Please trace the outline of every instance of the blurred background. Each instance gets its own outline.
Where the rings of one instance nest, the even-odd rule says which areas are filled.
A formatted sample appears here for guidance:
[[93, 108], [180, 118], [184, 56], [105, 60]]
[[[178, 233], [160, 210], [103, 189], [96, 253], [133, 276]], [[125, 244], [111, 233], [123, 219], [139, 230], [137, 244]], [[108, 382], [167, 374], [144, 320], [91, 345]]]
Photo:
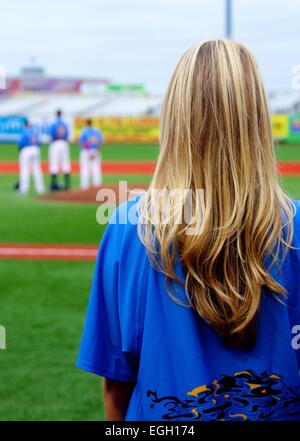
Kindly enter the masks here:
[[[104, 418], [100, 379], [74, 369], [92, 278], [96, 250], [104, 229], [96, 220], [96, 188], [79, 190], [79, 135], [88, 117], [103, 132], [105, 142], [101, 149], [104, 187], [116, 188], [119, 180], [126, 180], [132, 187], [147, 187], [158, 154], [159, 114], [164, 93], [173, 70], [184, 51], [199, 40], [226, 36], [242, 42], [252, 50], [259, 64], [268, 95], [272, 114], [272, 125], [281, 184], [291, 197], [300, 199], [300, 6], [299, 0], [177, 0], [112, 0], [108, 2], [96, 0], [53, 0], [49, 2], [12, 0], [1, 4], [0, 51], [0, 269], [0, 420], [88, 420]], [[28, 195], [21, 195], [16, 191], [19, 171], [17, 144], [21, 135], [25, 119], [29, 119], [41, 139], [41, 163], [47, 190], [43, 196], [36, 196], [32, 185]], [[71, 191], [48, 192], [49, 180], [48, 153], [51, 127], [58, 109], [63, 110], [63, 116], [70, 129], [70, 148], [72, 164]]]

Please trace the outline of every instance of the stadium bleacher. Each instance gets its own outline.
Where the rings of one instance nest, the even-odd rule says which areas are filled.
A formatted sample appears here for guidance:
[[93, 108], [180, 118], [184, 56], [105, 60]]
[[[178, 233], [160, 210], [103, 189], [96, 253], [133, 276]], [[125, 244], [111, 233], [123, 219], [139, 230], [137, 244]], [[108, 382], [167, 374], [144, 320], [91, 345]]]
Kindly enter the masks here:
[[272, 113], [276, 114], [279, 113], [299, 113], [300, 109], [300, 92], [296, 91], [279, 91], [276, 93], [271, 93], [269, 97], [270, 106]]
[[[110, 94], [105, 94], [93, 96], [82, 94], [40, 93], [28, 92], [21, 92], [17, 94], [1, 96], [0, 103], [0, 116], [13, 115], [24, 115], [35, 118], [40, 117], [44, 119], [49, 119], [58, 108], [63, 109], [65, 114], [71, 117], [76, 116], [140, 116], [151, 115], [155, 116], [159, 115], [162, 101], [162, 96], [158, 95]], [[289, 92], [283, 91], [269, 95], [270, 106], [272, 113], [291, 113], [300, 111], [300, 92]]]
[[126, 96], [114, 95], [91, 96], [80, 94], [21, 93], [17, 95], [8, 95], [0, 99], [0, 115], [24, 115], [35, 118], [39, 117], [48, 119], [52, 117], [54, 113], [58, 108], [63, 109], [65, 115], [71, 116], [83, 116], [87, 115], [92, 116], [132, 116], [155, 115], [159, 114], [162, 98], [161, 96], [156, 96], [130, 95]]

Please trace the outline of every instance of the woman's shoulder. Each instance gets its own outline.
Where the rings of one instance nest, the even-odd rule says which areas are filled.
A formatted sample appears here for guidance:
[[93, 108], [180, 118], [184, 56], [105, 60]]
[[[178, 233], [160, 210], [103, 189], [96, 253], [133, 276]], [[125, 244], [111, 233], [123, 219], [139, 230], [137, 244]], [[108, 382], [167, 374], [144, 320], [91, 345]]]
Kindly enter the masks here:
[[138, 232], [139, 204], [141, 196], [137, 196], [132, 199], [127, 200], [123, 202], [115, 209], [110, 218], [105, 232], [105, 236], [109, 237], [111, 241], [115, 242], [117, 248], [118, 248], [120, 257], [132, 258], [131, 263], [136, 259], [140, 259], [144, 255], [146, 255], [146, 250], [139, 237]]
[[295, 207], [295, 217], [294, 215], [295, 221], [300, 222], [300, 200], [295, 199], [291, 199], [292, 202]]
[[119, 204], [114, 211], [111, 216], [109, 220], [109, 225], [127, 225], [136, 226], [138, 219], [138, 206], [141, 198], [141, 194], [135, 197], [127, 200]]
[[294, 242], [300, 243], [300, 200], [295, 199], [291, 199], [292, 202], [294, 206], [294, 217], [293, 221], [294, 225]]

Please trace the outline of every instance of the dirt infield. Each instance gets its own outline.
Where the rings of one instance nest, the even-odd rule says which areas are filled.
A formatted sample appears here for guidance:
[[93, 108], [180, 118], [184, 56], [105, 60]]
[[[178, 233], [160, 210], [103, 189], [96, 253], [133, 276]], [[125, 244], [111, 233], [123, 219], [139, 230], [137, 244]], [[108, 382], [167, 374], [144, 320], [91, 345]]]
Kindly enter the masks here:
[[19, 244], [0, 244], [0, 260], [73, 260], [83, 260], [94, 261], [96, 257], [98, 246], [80, 245], [55, 245]]
[[[124, 161], [120, 162], [118, 161], [102, 161], [102, 172], [107, 175], [122, 174], [144, 174], [148, 175], [153, 173], [155, 166], [155, 161], [134, 161], [130, 162]], [[19, 173], [19, 165], [17, 161], [0, 161], [0, 174], [15, 174]], [[79, 174], [79, 163], [76, 161], [72, 161], [72, 174]], [[42, 169], [44, 173], [49, 173], [48, 165], [47, 161], [42, 161]]]
[[[69, 191], [62, 191], [50, 193], [37, 198], [48, 201], [53, 201], [83, 203], [94, 203], [99, 205], [102, 202], [110, 202], [113, 204], [122, 202], [127, 199], [131, 199], [137, 195], [137, 191], [140, 192], [146, 190], [148, 187], [148, 185], [142, 184], [132, 184], [128, 185], [128, 192], [120, 191], [119, 186], [116, 184], [112, 185], [107, 185], [100, 187], [93, 187], [89, 189], [85, 190], [77, 189]], [[100, 189], [103, 192], [98, 193]]]
[[[154, 170], [156, 162], [154, 161], [125, 161], [121, 162], [115, 161], [102, 161], [102, 172], [107, 175], [125, 174], [130, 175], [138, 174], [151, 175]], [[300, 162], [288, 162], [285, 161], [277, 163], [278, 171], [281, 175], [300, 175]], [[19, 174], [19, 165], [17, 161], [0, 161], [0, 174]], [[72, 164], [72, 174], [79, 174], [79, 163], [75, 160]], [[46, 161], [42, 161], [42, 168], [44, 173], [48, 173], [48, 165]]]
[[277, 162], [277, 167], [278, 173], [281, 175], [292, 176], [299, 176], [300, 174], [300, 162]]

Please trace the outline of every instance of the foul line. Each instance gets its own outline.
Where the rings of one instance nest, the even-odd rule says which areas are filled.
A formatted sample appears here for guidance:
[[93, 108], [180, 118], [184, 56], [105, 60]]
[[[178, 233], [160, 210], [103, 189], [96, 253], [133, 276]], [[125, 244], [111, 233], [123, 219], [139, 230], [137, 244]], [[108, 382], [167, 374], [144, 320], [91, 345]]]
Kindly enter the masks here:
[[49, 245], [15, 244], [0, 244], [0, 259], [3, 260], [7, 259], [12, 260], [18, 259], [23, 260], [87, 260], [94, 261], [97, 254], [98, 247], [94, 246], [78, 245]]

